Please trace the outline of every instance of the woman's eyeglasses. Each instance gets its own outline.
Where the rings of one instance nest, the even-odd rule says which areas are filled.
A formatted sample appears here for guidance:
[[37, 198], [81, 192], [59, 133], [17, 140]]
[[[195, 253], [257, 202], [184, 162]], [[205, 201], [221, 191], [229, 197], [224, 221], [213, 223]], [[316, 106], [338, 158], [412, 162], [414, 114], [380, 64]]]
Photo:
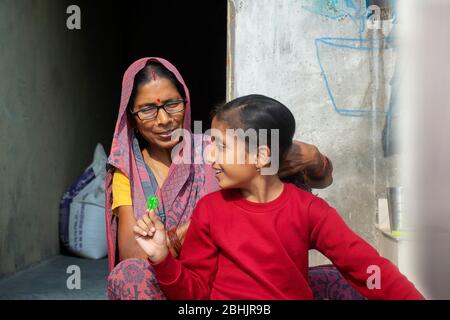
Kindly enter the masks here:
[[167, 102], [160, 106], [152, 105], [145, 106], [138, 111], [134, 111], [130, 110], [131, 115], [137, 115], [140, 120], [152, 120], [156, 118], [160, 109], [164, 109], [167, 114], [174, 114], [183, 111], [185, 107], [186, 100], [182, 99], [172, 100]]

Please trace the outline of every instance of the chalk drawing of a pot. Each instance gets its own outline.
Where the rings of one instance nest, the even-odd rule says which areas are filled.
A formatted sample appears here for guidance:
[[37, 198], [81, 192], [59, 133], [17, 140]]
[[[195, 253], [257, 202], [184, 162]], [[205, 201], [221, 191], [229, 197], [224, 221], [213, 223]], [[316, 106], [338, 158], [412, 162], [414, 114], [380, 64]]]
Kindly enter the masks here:
[[[374, 50], [380, 50], [374, 41], [362, 39], [322, 37], [315, 40], [317, 58], [326, 89], [334, 109], [338, 113], [345, 116], [366, 116], [375, 113], [380, 113], [385, 114], [384, 107], [373, 110], [371, 100], [371, 96], [374, 89], [372, 54]], [[390, 50], [393, 48], [388, 48], [384, 47], [383, 50]]]

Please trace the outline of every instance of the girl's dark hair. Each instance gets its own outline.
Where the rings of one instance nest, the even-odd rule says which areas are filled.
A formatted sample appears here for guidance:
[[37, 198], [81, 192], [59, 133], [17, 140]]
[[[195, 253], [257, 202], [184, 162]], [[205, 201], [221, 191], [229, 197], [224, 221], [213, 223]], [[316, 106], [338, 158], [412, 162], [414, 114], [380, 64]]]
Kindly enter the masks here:
[[[294, 116], [288, 108], [280, 102], [272, 98], [261, 95], [253, 94], [238, 98], [221, 105], [216, 106], [213, 110], [212, 116], [217, 118], [217, 120], [224, 121], [233, 128], [246, 130], [250, 129], [254, 129], [258, 132], [262, 129], [266, 129], [268, 134], [267, 139], [267, 145], [271, 149], [271, 129], [279, 129], [279, 149], [280, 163], [283, 161], [290, 147], [291, 147], [296, 125]], [[257, 137], [259, 146], [259, 134]]]
[[149, 61], [144, 68], [139, 71], [135, 76], [132, 89], [129, 100], [127, 108], [128, 110], [132, 110], [136, 96], [140, 87], [148, 83], [152, 80], [152, 72], [159, 77], [166, 79], [172, 82], [175, 87], [182, 98], [186, 99], [185, 91], [183, 86], [177, 79], [175, 75], [160, 63], [153, 61]]
[[[242, 129], [245, 131], [251, 128], [256, 130], [263, 129], [267, 129], [268, 136], [267, 143], [271, 149], [271, 129], [279, 129], [279, 163], [282, 163], [291, 147], [296, 125], [294, 116], [288, 108], [277, 100], [261, 95], [254, 94], [241, 97], [224, 104], [218, 105], [213, 109], [212, 116], [217, 118], [217, 120], [226, 122], [233, 128]], [[293, 183], [298, 187], [306, 191], [311, 192], [311, 188], [306, 181], [303, 174], [297, 174], [282, 179], [283, 181]]]
[[[155, 61], [149, 61], [144, 68], [137, 73], [134, 78], [133, 86], [127, 106], [127, 110], [130, 112], [133, 110], [134, 102], [137, 94], [140, 87], [148, 83], [152, 80], [152, 75], [153, 73], [159, 77], [169, 80], [175, 87], [182, 98], [186, 100], [186, 94], [183, 86], [177, 79], [175, 75], [160, 63]], [[149, 143], [142, 137], [140, 133], [137, 133], [136, 136], [138, 140], [139, 144], [141, 148], [145, 148]]]

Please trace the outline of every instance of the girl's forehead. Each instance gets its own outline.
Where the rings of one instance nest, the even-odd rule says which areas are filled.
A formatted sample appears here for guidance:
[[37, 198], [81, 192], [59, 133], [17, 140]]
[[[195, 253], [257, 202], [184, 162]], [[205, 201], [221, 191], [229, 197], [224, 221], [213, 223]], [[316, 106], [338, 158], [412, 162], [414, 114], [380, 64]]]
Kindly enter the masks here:
[[211, 128], [217, 130], [225, 132], [227, 129], [231, 129], [227, 124], [226, 122], [219, 119], [215, 116], [212, 121], [211, 126]]
[[215, 117], [212, 122], [211, 127], [211, 136], [219, 138], [222, 140], [226, 140], [226, 136], [229, 135], [234, 135], [234, 133], [236, 129], [231, 127], [226, 121], [224, 121], [220, 120]]
[[218, 121], [211, 126], [210, 136], [215, 141], [224, 143], [228, 145], [235, 143], [240, 144], [245, 142], [245, 140], [240, 133], [240, 129], [231, 128], [226, 122], [222, 121]]

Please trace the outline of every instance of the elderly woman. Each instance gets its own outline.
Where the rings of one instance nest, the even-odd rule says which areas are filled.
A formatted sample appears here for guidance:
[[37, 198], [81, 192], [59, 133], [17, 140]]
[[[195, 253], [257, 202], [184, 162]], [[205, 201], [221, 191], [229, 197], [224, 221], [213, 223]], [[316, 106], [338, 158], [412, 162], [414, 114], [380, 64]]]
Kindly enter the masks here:
[[[209, 139], [201, 134], [192, 134], [190, 130], [191, 117], [189, 92], [180, 74], [172, 64], [162, 58], [143, 58], [133, 63], [124, 74], [120, 107], [109, 159], [106, 183], [106, 215], [109, 263], [108, 294], [111, 299], [166, 299], [159, 287], [150, 264], [146, 259], [146, 255], [136, 242], [133, 227], [146, 211], [146, 200], [151, 196], [155, 195], [161, 200], [156, 212], [165, 225], [167, 231], [167, 239], [172, 255], [177, 257], [181, 248], [193, 210], [201, 197], [219, 188], [211, 166], [194, 160], [203, 154], [203, 149], [209, 144]], [[291, 181], [304, 188], [323, 188], [332, 183], [332, 166], [330, 160], [321, 154], [315, 146], [295, 141], [279, 171], [279, 176]], [[184, 129], [188, 137], [173, 138], [176, 129]], [[187, 155], [193, 161], [175, 161], [174, 157], [181, 157], [185, 160]], [[176, 145], [181, 146], [179, 152], [173, 152]], [[191, 154], [183, 153], [184, 149]]]

